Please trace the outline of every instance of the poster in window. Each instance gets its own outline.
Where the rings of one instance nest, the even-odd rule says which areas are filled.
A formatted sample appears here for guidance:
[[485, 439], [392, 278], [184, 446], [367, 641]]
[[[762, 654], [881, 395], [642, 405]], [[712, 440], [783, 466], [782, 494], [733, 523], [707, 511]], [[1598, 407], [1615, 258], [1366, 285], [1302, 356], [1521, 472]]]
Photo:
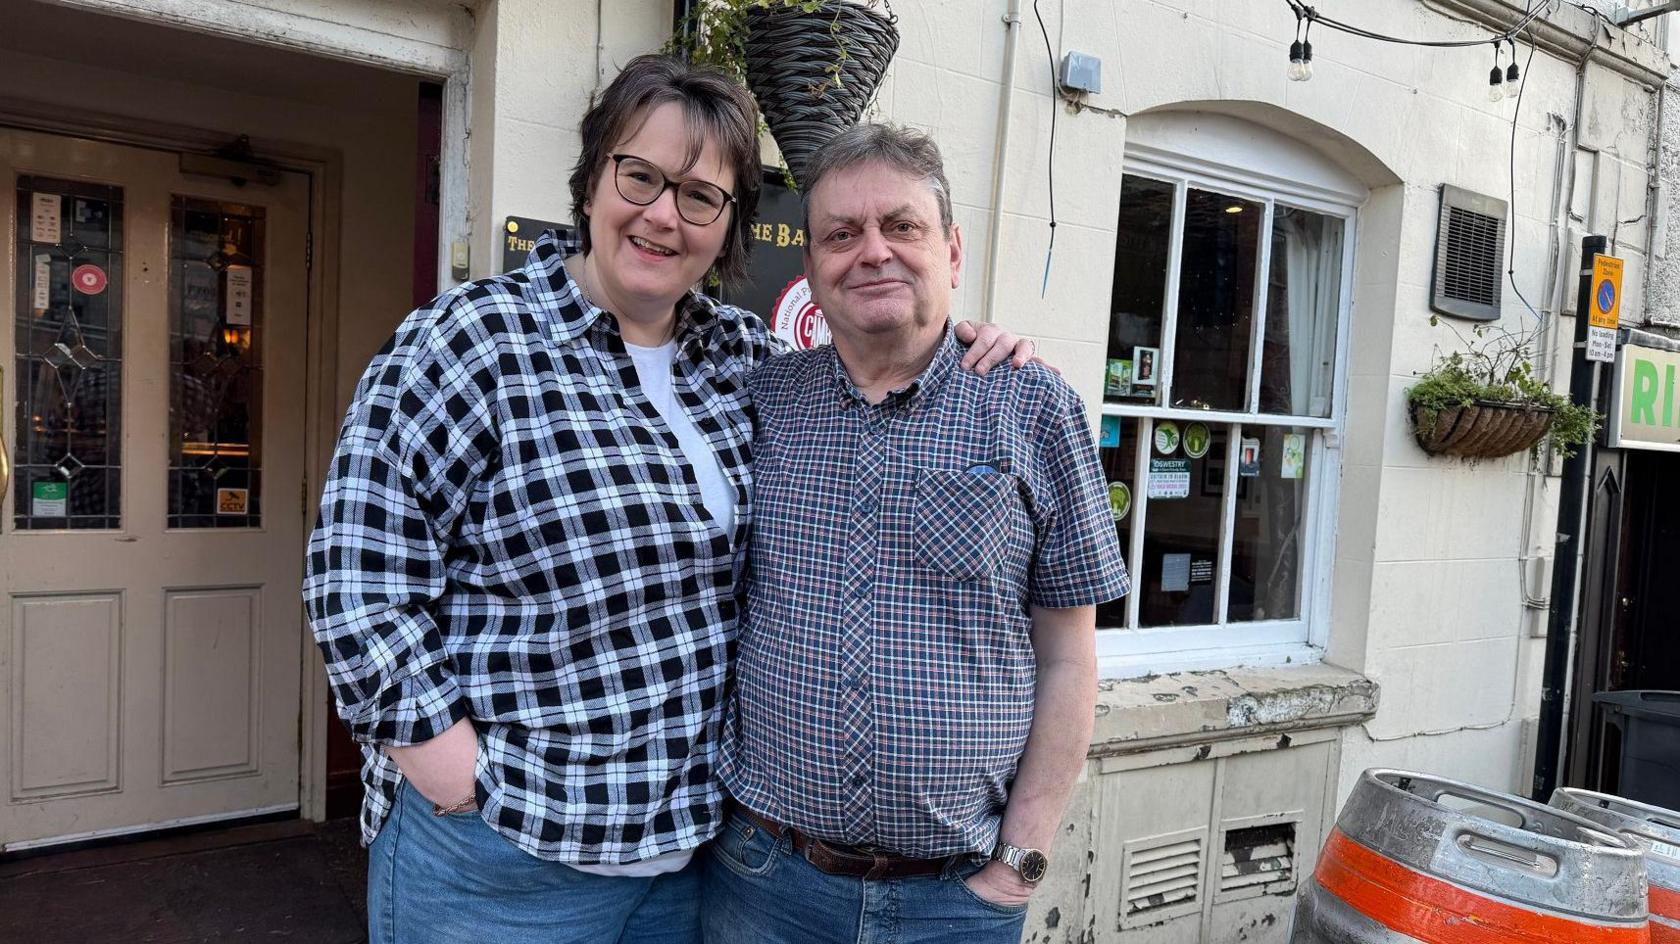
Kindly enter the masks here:
[[1153, 458], [1150, 465], [1147, 494], [1148, 498], [1154, 500], [1171, 500], [1188, 498], [1190, 494], [1191, 461], [1187, 459], [1167, 459]]
[[1303, 476], [1305, 461], [1305, 434], [1291, 433], [1283, 436], [1280, 477], [1284, 479], [1299, 479]]
[[252, 325], [252, 304], [253, 272], [250, 266], [236, 265], [228, 265], [224, 273], [226, 290], [225, 295], [225, 320], [228, 325], [248, 327]]
[[1102, 416], [1101, 421], [1099, 443], [1099, 448], [1118, 448], [1121, 444], [1121, 421], [1119, 417], [1113, 416]]
[[1132, 374], [1132, 361], [1123, 359], [1109, 359], [1107, 363], [1104, 393], [1106, 397], [1124, 398], [1131, 397], [1133, 393], [1131, 380]]
[[1259, 438], [1244, 438], [1240, 440], [1239, 457], [1239, 476], [1244, 477], [1256, 477], [1260, 474], [1261, 444]]
[[41, 193], [33, 193], [31, 204], [31, 241], [35, 243], [57, 245], [62, 242], [62, 198], [59, 194]]

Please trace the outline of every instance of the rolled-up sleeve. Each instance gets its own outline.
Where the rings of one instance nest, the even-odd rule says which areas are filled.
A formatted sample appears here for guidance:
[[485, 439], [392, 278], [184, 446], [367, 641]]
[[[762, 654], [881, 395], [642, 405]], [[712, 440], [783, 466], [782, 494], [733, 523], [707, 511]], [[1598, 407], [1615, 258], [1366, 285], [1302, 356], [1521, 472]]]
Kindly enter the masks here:
[[447, 540], [486, 461], [488, 432], [482, 405], [463, 392], [440, 390], [437, 360], [405, 343], [401, 329], [391, 348], [375, 360], [360, 384], [342, 430], [322, 496], [319, 519], [308, 546], [304, 598], [314, 637], [321, 648], [340, 714], [357, 741], [400, 746], [427, 741], [469, 713], [436, 618], [437, 603], [446, 590]]

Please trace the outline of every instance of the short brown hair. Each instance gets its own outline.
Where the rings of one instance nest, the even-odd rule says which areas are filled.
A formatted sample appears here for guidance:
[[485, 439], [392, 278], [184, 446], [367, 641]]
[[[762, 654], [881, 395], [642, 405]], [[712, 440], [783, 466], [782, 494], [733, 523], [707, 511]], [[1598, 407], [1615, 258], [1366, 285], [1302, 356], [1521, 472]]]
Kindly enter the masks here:
[[949, 185], [938, 145], [930, 136], [914, 128], [886, 123], [867, 122], [841, 131], [818, 148], [806, 164], [802, 203], [805, 231], [810, 232], [809, 199], [820, 181], [829, 174], [869, 162], [881, 162], [926, 184], [935, 197], [942, 229], [949, 239], [954, 220]]
[[591, 105], [581, 123], [582, 151], [569, 179], [575, 222], [579, 228], [584, 253], [591, 250], [588, 216], [583, 208], [606, 165], [611, 149], [623, 138], [632, 122], [653, 108], [671, 101], [682, 106], [688, 131], [687, 162], [678, 174], [695, 165], [707, 140], [717, 144], [726, 167], [734, 169], [734, 204], [729, 233], [716, 267], [723, 280], [738, 280], [745, 275], [751, 227], [756, 217], [761, 175], [757, 144], [758, 110], [749, 92], [720, 71], [691, 65], [670, 55], [646, 54], [631, 60]]

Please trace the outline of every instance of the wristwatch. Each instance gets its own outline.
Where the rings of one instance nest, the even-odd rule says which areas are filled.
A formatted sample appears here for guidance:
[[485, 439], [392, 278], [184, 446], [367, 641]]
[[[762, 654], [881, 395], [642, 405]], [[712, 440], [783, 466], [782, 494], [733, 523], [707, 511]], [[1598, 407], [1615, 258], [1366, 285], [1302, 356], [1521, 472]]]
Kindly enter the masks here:
[[1048, 866], [1047, 856], [1038, 849], [1018, 847], [999, 840], [989, 858], [1003, 863], [1016, 871], [1026, 883], [1035, 885], [1043, 878]]

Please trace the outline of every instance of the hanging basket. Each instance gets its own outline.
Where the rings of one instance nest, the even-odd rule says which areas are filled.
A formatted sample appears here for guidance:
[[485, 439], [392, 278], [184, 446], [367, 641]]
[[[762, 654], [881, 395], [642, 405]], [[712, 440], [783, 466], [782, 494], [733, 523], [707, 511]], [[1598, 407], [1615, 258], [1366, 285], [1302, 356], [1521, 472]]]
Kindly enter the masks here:
[[[855, 124], [875, 92], [899, 43], [895, 19], [843, 0], [831, 0], [820, 9], [810, 13], [788, 6], [749, 7], [746, 12], [745, 69], [747, 80], [795, 181], [804, 187], [804, 169], [814, 151], [835, 134]], [[838, 76], [832, 69], [839, 63]]]
[[1532, 448], [1548, 433], [1553, 417], [1552, 409], [1520, 403], [1476, 401], [1466, 406], [1452, 406], [1441, 409], [1435, 416], [1433, 424], [1426, 428], [1416, 408], [1412, 408], [1411, 415], [1417, 442], [1424, 451], [1434, 455], [1449, 455], [1470, 458], [1493, 458], [1507, 456]]

